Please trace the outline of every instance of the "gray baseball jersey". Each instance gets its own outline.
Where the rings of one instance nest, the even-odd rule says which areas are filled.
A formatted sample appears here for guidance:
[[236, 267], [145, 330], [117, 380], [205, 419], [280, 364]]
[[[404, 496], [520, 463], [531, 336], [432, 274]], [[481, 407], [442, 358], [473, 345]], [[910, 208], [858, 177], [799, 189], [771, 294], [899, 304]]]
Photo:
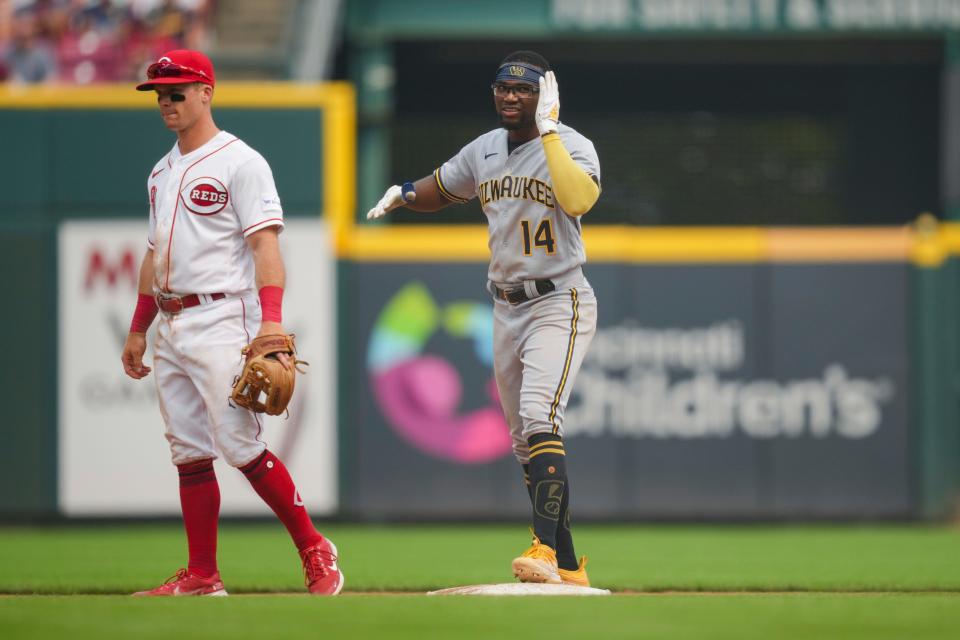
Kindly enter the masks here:
[[[571, 271], [586, 262], [579, 219], [565, 213], [555, 199], [543, 146], [539, 138], [524, 143], [508, 154], [507, 130], [500, 128], [480, 136], [465, 146], [459, 153], [436, 170], [435, 176], [442, 193], [454, 202], [466, 202], [478, 196], [488, 220], [491, 257], [488, 276], [493, 283], [508, 284], [537, 279], [553, 278]], [[599, 182], [600, 170], [598, 157], [591, 141], [570, 127], [560, 124], [558, 134], [574, 161]]]
[[[541, 279], [554, 279], [557, 291], [531, 301], [514, 305], [496, 299], [494, 306], [494, 368], [501, 402], [511, 432], [515, 457], [522, 465], [529, 461], [528, 437], [538, 432], [561, 435], [565, 409], [575, 378], [597, 327], [597, 302], [580, 269], [586, 258], [581, 235], [580, 219], [565, 213], [556, 201], [542, 143], [537, 137], [508, 152], [506, 129], [496, 129], [475, 139], [434, 173], [442, 193], [455, 202], [465, 202], [478, 196], [489, 223], [490, 281], [501, 286]], [[593, 144], [573, 129], [561, 124], [558, 132], [572, 159], [600, 182], [599, 162]]]

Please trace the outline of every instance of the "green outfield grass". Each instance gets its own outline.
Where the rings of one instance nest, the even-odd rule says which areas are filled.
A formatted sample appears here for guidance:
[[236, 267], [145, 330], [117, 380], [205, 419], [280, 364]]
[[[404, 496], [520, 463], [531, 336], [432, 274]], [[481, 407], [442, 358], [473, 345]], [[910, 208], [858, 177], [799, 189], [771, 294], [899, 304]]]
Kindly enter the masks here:
[[456, 526], [324, 527], [340, 548], [341, 563], [347, 577], [346, 595], [336, 599], [311, 598], [303, 594], [298, 557], [279, 524], [224, 525], [220, 543], [220, 569], [228, 590], [236, 597], [221, 599], [134, 599], [124, 594], [159, 583], [185, 563], [182, 530], [178, 525], [99, 526], [48, 528], [0, 527], [0, 595], [0, 638], [134, 638], [417, 637], [485, 638], [502, 637], [586, 638], [637, 637], [666, 638], [960, 638], [960, 530], [943, 527], [903, 526], [580, 526], [577, 530], [578, 551], [590, 556], [589, 570], [594, 584], [621, 594], [607, 598], [425, 597], [424, 591], [458, 585], [510, 582], [509, 560], [528, 544], [523, 526]]

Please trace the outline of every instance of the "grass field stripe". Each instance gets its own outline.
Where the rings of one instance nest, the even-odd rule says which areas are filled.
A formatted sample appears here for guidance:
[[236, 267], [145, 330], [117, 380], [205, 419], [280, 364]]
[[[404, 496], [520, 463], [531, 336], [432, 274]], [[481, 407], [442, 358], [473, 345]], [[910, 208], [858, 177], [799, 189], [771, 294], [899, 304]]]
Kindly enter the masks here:
[[542, 454], [548, 453], [552, 453], [561, 455], [565, 456], [565, 451], [562, 449], [556, 449], [550, 448], [552, 449], [543, 449], [536, 452], [530, 454], [529, 458], [531, 459]]
[[[956, 525], [903, 523], [676, 524], [669, 526], [592, 523], [579, 525], [578, 542], [593, 549], [593, 561], [605, 568], [591, 577], [616, 593], [602, 612], [590, 598], [563, 598], [563, 608], [572, 614], [553, 638], [637, 637], [637, 611], [660, 622], [668, 632], [659, 635], [678, 639], [722, 636], [742, 640], [807, 640], [812, 637], [867, 640], [960, 638], [960, 566]], [[216, 600], [217, 615], [245, 626], [232, 640], [303, 636], [308, 625], [321, 625], [330, 638], [368, 636], [385, 640], [398, 635], [391, 611], [410, 612], [410, 638], [432, 638], [440, 616], [457, 621], [457, 640], [509, 638], [532, 619], [556, 617], [556, 599], [530, 597], [487, 604], [464, 598], [438, 605], [422, 594], [438, 587], [505, 582], [502, 564], [479, 561], [518, 547], [517, 525], [495, 521], [482, 524], [432, 523], [414, 527], [394, 527], [388, 534], [379, 526], [324, 522], [324, 534], [339, 544], [343, 562], [350, 562], [345, 590], [350, 596], [328, 609], [307, 595], [298, 568], [272, 558], [290, 558], [290, 539], [257, 522], [223, 521], [219, 559], [229, 597]], [[183, 628], [204, 628], [210, 621], [210, 600], [181, 597], [174, 617], [163, 603], [131, 603], [130, 592], [156, 585], [173, 572], [185, 540], [181, 522], [148, 520], [79, 527], [76, 522], [45, 525], [10, 523], [0, 528], [0, 638], [64, 639], [64, 628], [70, 628], [70, 640], [174, 640]], [[466, 547], [480, 559], [457, 563], [409, 561], [414, 558], [454, 555]], [[357, 629], [357, 620], [381, 613], [377, 627]], [[743, 620], [763, 614], [764, 624], [743, 626]], [[658, 550], [649, 554], [619, 552], [624, 547]], [[694, 611], [677, 625], [677, 611]], [[890, 562], [891, 549], [898, 554], [897, 562]], [[729, 558], [750, 558], [731, 565]], [[152, 553], [143, 553], [148, 539]]]
[[555, 441], [545, 441], [532, 446], [530, 448], [531, 452], [544, 447], [551, 446], [563, 448], [563, 443], [559, 439]]
[[577, 324], [579, 316], [578, 301], [578, 294], [575, 287], [571, 291], [572, 308], [573, 312], [572, 316], [570, 338], [569, 336], [567, 353], [561, 379], [555, 394], [548, 420], [553, 426], [552, 432], [555, 436], [559, 430], [558, 426], [555, 422], [556, 413], [566, 382], [569, 372], [570, 365], [572, 360], [577, 332]]
[[434, 173], [434, 176], [439, 189], [443, 195], [453, 202], [464, 203], [468, 202], [468, 200], [454, 195], [447, 190], [442, 183], [440, 175], [440, 168], [437, 168]]

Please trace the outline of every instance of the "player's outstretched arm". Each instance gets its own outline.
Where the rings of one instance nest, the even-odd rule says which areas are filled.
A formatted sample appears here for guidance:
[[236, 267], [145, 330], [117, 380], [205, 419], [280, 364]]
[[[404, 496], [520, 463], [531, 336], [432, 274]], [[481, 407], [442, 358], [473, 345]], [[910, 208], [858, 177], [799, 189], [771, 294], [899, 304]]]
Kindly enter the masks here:
[[536, 123], [540, 133], [556, 199], [565, 212], [575, 216], [581, 216], [591, 209], [599, 197], [599, 187], [593, 178], [575, 162], [564, 145], [558, 133], [559, 121], [559, 90], [553, 71], [547, 71], [544, 77], [540, 78], [540, 90], [536, 115]]
[[141, 264], [138, 280], [138, 300], [127, 338], [122, 352], [121, 359], [125, 373], [130, 377], [136, 379], [141, 379], [145, 377], [151, 372], [151, 368], [143, 363], [143, 356], [146, 350], [146, 332], [157, 314], [158, 310], [153, 294], [154, 268], [154, 251], [148, 248]]
[[445, 207], [451, 203], [439, 190], [435, 178], [431, 175], [420, 179], [413, 183], [406, 183], [402, 186], [398, 185], [391, 186], [374, 208], [368, 212], [367, 219], [376, 219], [401, 206], [419, 212], [435, 212]]

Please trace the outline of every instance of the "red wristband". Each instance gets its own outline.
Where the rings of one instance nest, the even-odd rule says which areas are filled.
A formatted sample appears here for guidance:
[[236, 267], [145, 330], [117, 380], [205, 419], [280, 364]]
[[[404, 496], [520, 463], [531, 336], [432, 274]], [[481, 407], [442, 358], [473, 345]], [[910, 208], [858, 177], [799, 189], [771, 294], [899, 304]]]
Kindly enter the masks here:
[[259, 291], [259, 297], [261, 305], [262, 317], [262, 321], [282, 323], [282, 301], [284, 290], [277, 286], [269, 285], [262, 287]]
[[130, 332], [145, 333], [149, 328], [158, 312], [158, 307], [154, 296], [140, 293], [138, 297], [137, 303], [131, 323]]

